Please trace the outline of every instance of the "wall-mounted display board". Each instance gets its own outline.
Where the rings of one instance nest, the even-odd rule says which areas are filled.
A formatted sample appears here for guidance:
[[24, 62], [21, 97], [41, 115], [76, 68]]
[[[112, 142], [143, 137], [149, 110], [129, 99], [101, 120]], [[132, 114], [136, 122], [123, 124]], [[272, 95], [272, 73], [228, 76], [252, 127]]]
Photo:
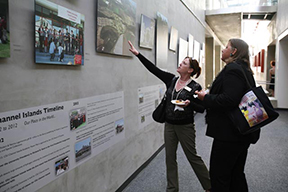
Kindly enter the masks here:
[[181, 38], [179, 38], [179, 47], [178, 62], [178, 66], [176, 67], [179, 67], [179, 65], [185, 58], [186, 57], [188, 56], [188, 42], [185, 40]]
[[173, 51], [176, 51], [177, 49], [178, 32], [178, 30], [172, 26], [171, 28], [170, 35], [169, 49]]
[[134, 44], [135, 39], [136, 21], [136, 3], [131, 0], [112, 0], [108, 1], [104, 0], [98, 0], [97, 13], [97, 28], [96, 37], [97, 41], [96, 46], [96, 50], [97, 52], [113, 54], [127, 56], [132, 56], [132, 54], [129, 50], [129, 46], [128, 41], [129, 40]]
[[0, 0], [0, 58], [3, 57], [10, 57], [10, 45], [9, 20], [9, 15], [8, 0]]
[[188, 36], [188, 55], [189, 57], [193, 57], [193, 50], [194, 42], [194, 38], [190, 33]]
[[140, 34], [140, 39], [139, 46], [143, 48], [153, 49], [152, 48], [154, 47], [155, 37], [155, 20], [148, 17], [142, 14], [141, 17]]
[[155, 121], [152, 118], [152, 114], [155, 109], [159, 104], [165, 93], [166, 89], [165, 85], [163, 84], [159, 85], [155, 85], [146, 87], [139, 88], [138, 91], [138, 120], [139, 128], [143, 128], [148, 125]]
[[157, 65], [161, 68], [165, 68], [167, 64], [168, 50], [168, 19], [164, 16], [161, 13], [157, 12], [157, 19], [156, 38], [156, 65]]
[[117, 92], [107, 94], [59, 103], [46, 105], [7, 112], [0, 113], [0, 192], [24, 191], [28, 192], [35, 191], [76, 167], [102, 152], [125, 138], [124, 113], [124, 92]]
[[206, 66], [205, 65], [205, 43], [200, 44], [203, 46], [201, 46], [200, 55], [199, 63], [200, 67]]
[[200, 61], [199, 62], [200, 57], [200, 43], [198, 41], [194, 40], [193, 56], [193, 58], [197, 60], [199, 63]]
[[84, 65], [84, 56], [83, 52], [84, 46], [84, 23], [85, 19], [84, 15], [51, 2], [47, 0], [35, 0], [35, 62], [38, 63], [49, 64], [72, 65]]

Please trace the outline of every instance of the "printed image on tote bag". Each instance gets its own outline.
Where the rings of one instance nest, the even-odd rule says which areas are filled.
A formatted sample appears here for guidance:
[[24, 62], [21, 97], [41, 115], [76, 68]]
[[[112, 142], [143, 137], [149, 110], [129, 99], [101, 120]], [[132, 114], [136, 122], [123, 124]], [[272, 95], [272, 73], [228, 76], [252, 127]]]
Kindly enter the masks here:
[[262, 122], [268, 118], [267, 112], [265, 110], [263, 106], [259, 100], [256, 96], [253, 91], [249, 91], [243, 96], [241, 101], [239, 105], [239, 107], [242, 113], [245, 117], [250, 127], [254, 126]]

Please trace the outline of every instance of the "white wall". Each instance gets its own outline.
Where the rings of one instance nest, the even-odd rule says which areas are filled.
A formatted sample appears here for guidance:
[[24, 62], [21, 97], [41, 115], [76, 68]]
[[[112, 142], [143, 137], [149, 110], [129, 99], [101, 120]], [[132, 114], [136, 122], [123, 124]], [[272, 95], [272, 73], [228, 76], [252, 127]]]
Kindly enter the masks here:
[[288, 71], [287, 62], [288, 64], [288, 59], [287, 55], [288, 45], [287, 39], [288, 33], [288, 14], [287, 9], [288, 7], [287, 0], [278, 0], [278, 8], [277, 13], [276, 24], [278, 36], [276, 46], [276, 61], [275, 82], [275, 96], [277, 100], [278, 106], [280, 108], [288, 108], [288, 101], [287, 96], [288, 92], [287, 88], [288, 76], [287, 78]]
[[287, 72], [288, 74], [288, 57], [287, 53], [288, 47], [288, 29], [284, 34], [279, 36], [279, 41], [277, 42], [277, 46], [276, 51], [277, 49], [276, 61], [275, 80], [275, 97], [277, 98], [277, 102], [278, 108], [288, 108], [288, 101], [287, 97], [288, 93], [288, 89], [287, 85], [288, 79]]
[[[0, 112], [3, 112], [60, 102], [120, 91], [124, 91], [125, 127], [125, 140], [112, 147], [72, 170], [40, 189], [41, 192], [52, 191], [66, 191], [109, 192], [114, 191], [120, 186], [145, 162], [163, 145], [163, 125], [154, 123], [143, 129], [138, 129], [137, 113], [138, 115], [137, 103], [138, 99], [137, 90], [140, 87], [159, 84], [160, 80], [150, 74], [135, 57], [124, 57], [95, 53], [95, 24], [96, 0], [51, 0], [51, 1], [85, 15], [84, 40], [85, 61], [84, 66], [62, 66], [34, 64], [34, 0], [9, 0], [11, 49], [11, 58], [0, 59], [0, 107]], [[134, 0], [137, 4], [137, 21], [136, 39], [139, 40], [140, 15], [144, 14], [155, 19], [157, 10], [168, 18], [169, 28], [173, 25], [179, 32], [179, 38], [187, 39], [189, 33], [193, 35], [194, 39], [201, 43], [205, 43], [205, 29], [180, 1], [152, 0]], [[167, 70], [175, 73], [177, 64], [177, 52], [168, 51], [168, 57]], [[200, 0], [196, 0], [194, 9], [196, 14], [200, 14], [200, 20], [203, 20], [205, 2]], [[155, 50], [140, 49], [135, 42], [136, 48], [151, 60], [155, 62]], [[200, 84], [204, 85], [204, 78], [200, 78]], [[204, 69], [202, 75], [206, 74]]]

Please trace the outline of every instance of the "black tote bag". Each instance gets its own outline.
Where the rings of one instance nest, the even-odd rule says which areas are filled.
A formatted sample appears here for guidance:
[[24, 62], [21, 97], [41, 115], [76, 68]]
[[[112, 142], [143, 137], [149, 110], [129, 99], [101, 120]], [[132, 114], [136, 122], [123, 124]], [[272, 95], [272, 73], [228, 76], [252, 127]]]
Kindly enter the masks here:
[[170, 83], [167, 85], [166, 85], [167, 90], [166, 90], [165, 94], [160, 103], [153, 112], [152, 114], [152, 118], [155, 119], [153, 120], [159, 123], [164, 123], [165, 121], [165, 113], [167, 94], [168, 87], [171, 85], [174, 85], [174, 81], [175, 82], [177, 78], [178, 77], [174, 76]]
[[152, 114], [152, 118], [155, 119], [153, 120], [159, 123], [164, 123], [165, 121], [165, 115], [166, 99], [166, 92], [160, 103], [153, 112]]
[[269, 99], [261, 86], [257, 87], [251, 87], [244, 71], [243, 71], [247, 84], [249, 88], [245, 94], [242, 98], [240, 103], [238, 107], [233, 109], [229, 114], [230, 118], [241, 134], [245, 135], [253, 132], [258, 130], [262, 127], [270, 123], [278, 118], [279, 114], [275, 110], [272, 105]]

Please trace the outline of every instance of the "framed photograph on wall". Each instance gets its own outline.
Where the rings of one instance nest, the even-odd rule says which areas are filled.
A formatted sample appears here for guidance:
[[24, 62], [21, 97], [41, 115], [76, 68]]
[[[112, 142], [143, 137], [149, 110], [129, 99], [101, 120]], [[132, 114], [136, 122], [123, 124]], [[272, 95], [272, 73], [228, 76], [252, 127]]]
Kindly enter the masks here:
[[10, 57], [10, 45], [9, 20], [9, 15], [8, 0], [0, 0], [0, 59], [1, 57], [5, 58]]
[[152, 19], [142, 14], [141, 17], [140, 34], [140, 39], [139, 46], [143, 48], [145, 48], [152, 49], [154, 45], [155, 37], [155, 19]]
[[157, 13], [157, 20], [156, 39], [156, 65], [157, 65], [161, 68], [165, 68], [167, 64], [168, 50], [168, 20], [165, 16], [158, 12]]
[[172, 26], [171, 28], [170, 37], [169, 49], [173, 51], [176, 51], [177, 49], [178, 32], [178, 30]]
[[188, 42], [185, 40], [181, 38], [179, 38], [179, 46], [178, 61], [178, 66], [176, 67], [179, 67], [180, 63], [183, 61], [186, 56], [188, 56]]
[[132, 54], [129, 50], [130, 46], [129, 47], [128, 40], [129, 40], [134, 44], [135, 40], [136, 20], [136, 3], [131, 0], [112, 0], [108, 1], [104, 0], [98, 0], [97, 10], [97, 14], [96, 16], [97, 20], [96, 41], [96, 51], [101, 53], [105, 53], [119, 55], [128, 56], [132, 56]]
[[199, 63], [200, 67], [206, 66], [205, 65], [205, 43], [202, 43], [201, 45], [200, 54]]
[[199, 63], [200, 55], [200, 43], [198, 41], [194, 40], [193, 56], [193, 58], [197, 60]]
[[194, 38], [190, 33], [188, 36], [188, 55], [189, 57], [193, 57], [193, 50], [194, 42]]
[[84, 23], [85, 19], [84, 15], [51, 2], [46, 0], [35, 0], [35, 62], [45, 64], [70, 65], [84, 65]]

